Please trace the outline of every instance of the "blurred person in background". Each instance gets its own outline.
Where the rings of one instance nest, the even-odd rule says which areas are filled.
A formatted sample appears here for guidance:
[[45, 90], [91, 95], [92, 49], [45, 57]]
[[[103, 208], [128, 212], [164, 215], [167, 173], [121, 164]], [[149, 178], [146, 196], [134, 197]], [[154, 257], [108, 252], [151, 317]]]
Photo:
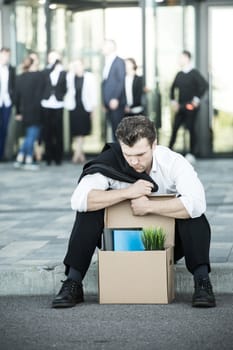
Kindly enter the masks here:
[[70, 69], [67, 75], [67, 91], [64, 102], [66, 107], [70, 112], [70, 133], [72, 138], [74, 142], [74, 151], [72, 161], [74, 163], [84, 163], [86, 159], [85, 160], [85, 155], [83, 150], [84, 138], [91, 133], [92, 123], [92, 114], [93, 110], [97, 104], [97, 91], [96, 82], [94, 76], [91, 72], [86, 71], [82, 60], [78, 59], [70, 65]]
[[126, 60], [125, 58], [126, 70], [125, 84], [126, 100], [125, 115], [130, 116], [138, 115], [143, 114], [144, 110], [143, 103], [144, 90], [143, 85], [143, 80], [142, 76], [137, 75], [137, 66], [136, 62], [134, 58], [127, 58]]
[[42, 107], [43, 119], [43, 133], [45, 144], [45, 149], [46, 161], [47, 165], [51, 165], [54, 160], [56, 165], [60, 165], [62, 163], [63, 153], [63, 111], [64, 103], [63, 99], [66, 92], [66, 73], [63, 67], [61, 60], [61, 56], [55, 51], [51, 51], [48, 55], [48, 65], [43, 72], [44, 85], [43, 90], [43, 95], [41, 103]]
[[124, 60], [117, 55], [117, 48], [116, 44], [114, 40], [105, 40], [103, 46], [102, 52], [105, 57], [105, 63], [103, 71], [102, 93], [103, 97], [103, 102], [106, 112], [106, 120], [110, 123], [112, 130], [112, 137], [114, 141], [116, 141], [115, 132], [118, 125], [121, 120], [124, 116], [124, 111], [126, 103], [125, 88], [125, 64]]
[[[180, 64], [181, 70], [177, 74], [172, 84], [170, 94], [171, 102], [173, 110], [175, 113], [173, 125], [172, 133], [169, 144], [169, 148], [173, 149], [175, 143], [178, 130], [182, 125], [189, 131], [190, 137], [190, 141], [189, 152], [186, 156], [190, 162], [194, 162], [196, 153], [196, 132], [195, 128], [196, 126], [197, 116], [199, 109], [201, 97], [202, 97], [208, 88], [208, 84], [207, 82], [197, 69], [193, 68], [191, 61], [191, 52], [184, 50], [180, 56]], [[178, 98], [176, 98], [176, 94], [178, 94]]]
[[10, 50], [7, 48], [1, 48], [0, 53], [0, 160], [2, 160], [4, 156], [4, 151], [7, 134], [9, 122], [10, 119], [12, 106], [14, 97], [15, 79], [16, 74], [15, 73], [15, 68], [9, 64], [10, 58]]
[[26, 129], [24, 140], [18, 152], [14, 166], [19, 168], [23, 166], [24, 169], [33, 170], [38, 170], [38, 165], [34, 163], [33, 159], [35, 142], [38, 140], [40, 134], [41, 120], [41, 106], [40, 104], [42, 95], [43, 81], [41, 72], [38, 71], [38, 66], [37, 61], [30, 56], [28, 56], [24, 61], [22, 65], [22, 73], [16, 77], [16, 83], [15, 101], [16, 109], [16, 120], [21, 121]]
[[[34, 155], [36, 162], [41, 162], [43, 158], [43, 129], [42, 124], [41, 122], [40, 133], [38, 139], [34, 146]], [[38, 54], [36, 52], [32, 52], [28, 55], [33, 59], [34, 63], [34, 66], [38, 68], [39, 71], [40, 67], [40, 62]], [[42, 114], [42, 110], [41, 108], [41, 112]]]

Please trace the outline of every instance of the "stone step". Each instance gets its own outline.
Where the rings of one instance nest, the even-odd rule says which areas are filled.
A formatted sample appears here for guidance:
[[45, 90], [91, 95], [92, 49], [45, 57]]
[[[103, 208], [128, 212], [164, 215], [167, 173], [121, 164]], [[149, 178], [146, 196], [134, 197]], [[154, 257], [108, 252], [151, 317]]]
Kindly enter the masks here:
[[[55, 295], [61, 287], [61, 280], [65, 279], [63, 265], [56, 265], [58, 266], [42, 267], [18, 267], [14, 268], [10, 267], [1, 268], [0, 275], [0, 295]], [[214, 263], [212, 266], [211, 279], [215, 293], [233, 293], [233, 263]], [[175, 289], [176, 293], [193, 293], [193, 279], [191, 275], [183, 264], [179, 264], [175, 266]], [[84, 286], [85, 294], [94, 295], [98, 295], [98, 267], [97, 260], [93, 259], [92, 263], [88, 271], [84, 281]]]

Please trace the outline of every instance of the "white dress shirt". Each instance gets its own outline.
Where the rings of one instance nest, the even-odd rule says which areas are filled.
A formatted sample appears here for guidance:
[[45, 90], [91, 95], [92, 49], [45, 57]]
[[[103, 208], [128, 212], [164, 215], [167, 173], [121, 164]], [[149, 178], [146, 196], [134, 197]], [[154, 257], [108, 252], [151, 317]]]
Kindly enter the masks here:
[[111, 66], [113, 62], [117, 56], [116, 53], [112, 53], [112, 54], [106, 56], [105, 61], [105, 63], [103, 71], [103, 78], [105, 81], [108, 77], [111, 67]]
[[134, 76], [130, 75], [126, 75], [125, 80], [125, 86], [126, 98], [127, 104], [129, 107], [133, 105], [133, 84]]
[[[81, 94], [81, 99], [84, 107], [87, 112], [92, 112], [97, 105], [97, 87], [95, 78], [93, 73], [86, 71], [85, 71], [83, 75], [83, 84]], [[64, 101], [64, 107], [68, 109], [69, 110], [73, 110], [76, 108], [75, 93], [76, 95], [75, 84], [75, 74], [72, 72], [68, 72], [66, 76], [67, 86], [67, 92]], [[69, 101], [69, 102], [72, 107], [71, 108], [65, 103]]]
[[0, 106], [1, 108], [4, 104], [5, 107], [10, 107], [12, 103], [10, 98], [8, 90], [9, 72], [9, 68], [5, 65], [0, 65]]
[[[159, 188], [158, 191], [152, 194], [153, 195], [174, 194], [179, 197], [189, 214], [193, 218], [198, 217], [205, 212], [206, 208], [205, 192], [202, 184], [199, 179], [197, 174], [191, 164], [181, 155], [172, 151], [166, 147], [157, 145], [155, 149], [153, 156], [152, 168], [150, 174], [151, 178], [157, 183]], [[93, 189], [105, 190], [110, 189], [120, 189], [128, 187], [131, 184], [114, 180], [99, 173], [91, 175], [85, 175], [76, 188], [71, 198], [71, 209], [83, 212], [87, 211], [87, 197], [89, 192]]]
[[[58, 101], [53, 93], [47, 100], [43, 99], [41, 102], [42, 107], [47, 108], [55, 109], [59, 109], [64, 107], [64, 101]], [[64, 70], [63, 69], [62, 65], [59, 64], [58, 63], [50, 74], [50, 78], [52, 86], [56, 86], [59, 78], [60, 73]]]

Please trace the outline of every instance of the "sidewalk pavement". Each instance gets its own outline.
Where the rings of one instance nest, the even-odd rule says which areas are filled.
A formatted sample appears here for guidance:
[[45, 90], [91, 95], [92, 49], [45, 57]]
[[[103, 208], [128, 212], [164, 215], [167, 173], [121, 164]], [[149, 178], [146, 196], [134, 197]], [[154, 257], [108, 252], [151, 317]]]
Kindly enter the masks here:
[[232, 327], [233, 319], [233, 294], [217, 294], [217, 308], [200, 309], [190, 307], [190, 296], [179, 294], [174, 302], [168, 305], [136, 304], [115, 304], [99, 305], [97, 296], [87, 296], [84, 303], [72, 308], [64, 309], [51, 309], [51, 296], [0, 296], [0, 313], [1, 317], [0, 328], [1, 350], [109, 350], [228, 350], [232, 349], [233, 337]]
[[[64, 268], [62, 263], [66, 250], [75, 215], [70, 206], [70, 198], [82, 169], [82, 167], [65, 162], [62, 166], [47, 166], [42, 164], [39, 171], [14, 170], [12, 163], [0, 163], [0, 295], [54, 295], [60, 287], [60, 280], [64, 279]], [[233, 159], [213, 159], [211, 160], [198, 160], [194, 166], [200, 177], [205, 187], [207, 200], [207, 214], [212, 230], [212, 237], [210, 253], [212, 268], [211, 279], [216, 293], [233, 293], [233, 287]], [[193, 293], [193, 283], [192, 276], [188, 273], [182, 260], [176, 266], [176, 292]], [[97, 260], [95, 255], [84, 282], [84, 287], [86, 294], [98, 294]]]

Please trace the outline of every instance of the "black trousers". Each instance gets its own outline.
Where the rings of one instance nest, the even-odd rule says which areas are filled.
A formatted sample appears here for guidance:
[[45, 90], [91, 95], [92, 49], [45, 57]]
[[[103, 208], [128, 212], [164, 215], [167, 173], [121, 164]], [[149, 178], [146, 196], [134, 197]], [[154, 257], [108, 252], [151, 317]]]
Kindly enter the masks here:
[[189, 149], [190, 153], [191, 153], [195, 155], [196, 151], [197, 144], [196, 139], [196, 129], [195, 131], [198, 108], [191, 111], [187, 110], [183, 108], [178, 111], [175, 116], [173, 126], [172, 133], [169, 144], [169, 148], [171, 148], [172, 149], [175, 143], [176, 139], [177, 133], [180, 127], [183, 126], [189, 131], [190, 137], [190, 142]]
[[[66, 267], [65, 273], [68, 274], [69, 268], [71, 266], [80, 272], [83, 278], [88, 270], [92, 257], [97, 246], [101, 247], [101, 237], [104, 226], [104, 209], [96, 211], [77, 213], [76, 217], [70, 238], [67, 253], [64, 260]], [[204, 214], [202, 216], [192, 219], [175, 219], [175, 243], [174, 256], [175, 262], [185, 256], [185, 261], [187, 269], [192, 273], [200, 265], [207, 264], [210, 272], [209, 250], [210, 244], [210, 226]]]
[[43, 135], [45, 143], [46, 159], [48, 164], [54, 161], [58, 164], [62, 163], [63, 151], [63, 108], [55, 109], [47, 108], [43, 108]]

